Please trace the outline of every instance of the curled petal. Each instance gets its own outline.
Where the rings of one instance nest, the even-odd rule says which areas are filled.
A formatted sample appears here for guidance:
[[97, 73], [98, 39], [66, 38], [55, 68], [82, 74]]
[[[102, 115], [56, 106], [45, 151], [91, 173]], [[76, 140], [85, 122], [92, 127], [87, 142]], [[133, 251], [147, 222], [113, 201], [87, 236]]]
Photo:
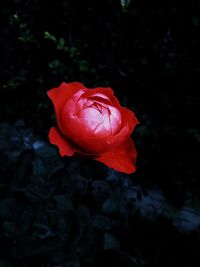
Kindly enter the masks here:
[[78, 82], [66, 83], [63, 82], [59, 87], [55, 88], [52, 89], [47, 92], [47, 94], [52, 101], [55, 109], [57, 122], [60, 129], [61, 126], [60, 119], [60, 118], [63, 108], [67, 101], [80, 91], [82, 91], [82, 93], [86, 90], [87, 90], [84, 85]]
[[104, 103], [108, 105], [112, 105], [119, 109], [121, 108], [120, 104], [117, 98], [116, 98], [112, 89], [108, 87], [102, 88], [104, 87], [98, 87], [96, 88], [87, 90], [82, 96], [84, 98], [90, 99], [94, 101]]
[[62, 134], [57, 128], [53, 127], [52, 127], [49, 132], [49, 137], [50, 143], [55, 145], [58, 146], [59, 150], [61, 156], [72, 156], [76, 151], [72, 143], [69, 139], [62, 135]]
[[108, 87], [104, 88], [105, 87], [96, 87], [98, 88], [90, 89], [83, 94], [83, 97], [88, 98], [92, 97], [96, 97], [105, 99], [110, 100], [114, 95], [114, 93], [112, 89]]
[[128, 126], [130, 130], [130, 132], [131, 134], [137, 124], [139, 123], [133, 111], [130, 110], [124, 107], [121, 108], [121, 109], [123, 120]]
[[109, 106], [110, 115], [109, 117], [111, 130], [113, 135], [114, 135], [118, 132], [119, 132], [120, 127], [121, 129], [122, 117], [120, 112], [116, 107], [112, 106]]
[[132, 139], [130, 138], [125, 141], [125, 142], [118, 146], [114, 149], [105, 153], [103, 153], [99, 156], [94, 159], [103, 163], [109, 167], [115, 169], [116, 171], [123, 172], [128, 174], [133, 173], [136, 169], [136, 165], [135, 167], [136, 161], [137, 153]]

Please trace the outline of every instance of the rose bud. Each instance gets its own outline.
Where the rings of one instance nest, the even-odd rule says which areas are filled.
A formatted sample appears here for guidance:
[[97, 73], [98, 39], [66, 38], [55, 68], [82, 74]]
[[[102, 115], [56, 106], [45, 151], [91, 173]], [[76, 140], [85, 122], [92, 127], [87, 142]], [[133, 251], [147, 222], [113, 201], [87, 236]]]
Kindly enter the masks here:
[[82, 84], [78, 82], [66, 83], [63, 82], [59, 87], [51, 89], [47, 93], [54, 105], [57, 123], [57, 127], [51, 127], [49, 134], [49, 139], [52, 144], [57, 145], [61, 156], [67, 156], [78, 155], [93, 158], [93, 159], [103, 163], [109, 167], [121, 172], [129, 174], [135, 171], [135, 166], [137, 153], [133, 141], [130, 136], [138, 122], [133, 111], [121, 106], [112, 89], [107, 87], [106, 88], [100, 87], [92, 89], [88, 89]]

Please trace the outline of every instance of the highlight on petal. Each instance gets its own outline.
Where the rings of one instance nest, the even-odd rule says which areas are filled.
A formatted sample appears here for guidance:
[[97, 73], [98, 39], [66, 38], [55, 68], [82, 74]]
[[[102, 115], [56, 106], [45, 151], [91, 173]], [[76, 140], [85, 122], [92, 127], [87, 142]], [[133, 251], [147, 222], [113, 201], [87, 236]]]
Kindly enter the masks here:
[[133, 140], [130, 138], [123, 143], [117, 147], [112, 150], [102, 154], [94, 159], [103, 163], [109, 167], [115, 169], [116, 171], [123, 172], [128, 174], [132, 173], [136, 170], [136, 166], [135, 168], [137, 154]]
[[72, 156], [76, 151], [74, 147], [73, 146], [72, 142], [64, 136], [61, 133], [57, 128], [53, 127], [52, 127], [49, 132], [49, 137], [50, 143], [55, 145], [58, 146], [60, 155], [63, 156]]
[[88, 90], [84, 85], [78, 82], [67, 83], [63, 82], [59, 87], [55, 88], [52, 89], [47, 92], [47, 94], [52, 101], [53, 102], [56, 114], [57, 121], [59, 125], [59, 127], [61, 126], [60, 121], [60, 116], [63, 108], [67, 101], [74, 96], [77, 92], [82, 90], [82, 94], [85, 90]]
[[112, 105], [119, 109], [121, 108], [121, 106], [118, 100], [114, 94], [114, 91], [109, 87], [104, 87], [106, 88], [101, 87], [97, 87], [97, 88], [87, 90], [82, 96], [83, 98], [90, 99], [93, 101], [101, 102], [102, 104], [104, 103], [108, 105]]
[[74, 114], [70, 110], [73, 105], [66, 105], [63, 110], [61, 117], [61, 121], [62, 125], [61, 126], [65, 135], [77, 145], [89, 153], [93, 153], [94, 154], [103, 152], [109, 149], [109, 145], [111, 144], [110, 139], [112, 136], [111, 132], [105, 128], [104, 122], [104, 118], [98, 109], [93, 108], [89, 107], [83, 110], [78, 116]]
[[58, 128], [52, 127], [49, 133], [49, 139], [51, 143], [58, 146], [61, 156], [71, 156], [74, 154], [79, 154], [91, 157], [120, 172], [131, 173], [135, 171], [135, 164], [137, 153], [133, 142], [130, 136], [136, 125], [139, 123], [133, 111], [121, 106], [112, 89], [108, 87], [99, 87], [92, 89], [88, 89], [82, 84], [78, 82], [73, 82], [71, 83], [62, 83], [59, 87], [51, 89], [47, 93], [50, 99], [52, 100], [55, 110]]

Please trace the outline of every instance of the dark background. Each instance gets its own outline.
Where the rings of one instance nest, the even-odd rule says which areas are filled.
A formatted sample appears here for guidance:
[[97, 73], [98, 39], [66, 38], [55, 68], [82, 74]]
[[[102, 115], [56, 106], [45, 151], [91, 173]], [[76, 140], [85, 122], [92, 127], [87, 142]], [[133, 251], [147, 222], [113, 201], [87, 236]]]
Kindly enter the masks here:
[[[116, 266], [169, 266], [173, 265], [199, 266], [200, 210], [200, 155], [199, 108], [200, 102], [199, 85], [200, 71], [199, 54], [200, 40], [200, 1], [194, 0], [189, 2], [144, 0], [124, 1], [116, 0], [86, 1], [74, 0], [42, 1], [2, 0], [0, 6], [0, 179], [0, 265], [4, 267], [47, 266], [81, 267]], [[134, 111], [140, 123], [132, 135], [138, 150], [137, 171], [129, 176], [117, 173], [94, 161], [64, 158], [60, 158], [55, 147], [48, 144], [48, 130], [55, 122], [53, 107], [46, 95], [46, 91], [64, 82], [80, 81], [88, 88], [100, 86], [111, 86], [121, 103]]]

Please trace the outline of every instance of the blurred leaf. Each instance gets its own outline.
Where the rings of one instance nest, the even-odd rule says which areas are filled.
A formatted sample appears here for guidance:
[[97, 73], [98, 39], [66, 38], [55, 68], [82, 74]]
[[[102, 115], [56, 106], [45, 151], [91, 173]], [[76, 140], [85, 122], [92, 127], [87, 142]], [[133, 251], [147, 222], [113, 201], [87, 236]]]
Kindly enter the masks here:
[[105, 234], [104, 232], [104, 249], [119, 249], [120, 245], [120, 243], [118, 239], [111, 233], [106, 232]]
[[45, 31], [44, 34], [44, 38], [52, 41], [55, 43], [57, 42], [57, 41], [56, 37], [51, 34], [47, 31]]
[[87, 72], [89, 68], [89, 65], [87, 61], [85, 60], [80, 60], [79, 63], [79, 68], [81, 72]]
[[92, 183], [92, 190], [93, 188], [92, 192], [94, 196], [97, 201], [101, 201], [101, 202], [105, 200], [108, 195], [110, 191], [110, 189], [109, 185], [107, 181], [95, 180]]
[[117, 189], [110, 193], [109, 197], [107, 198], [103, 204], [103, 212], [107, 213], [105, 214], [110, 214], [118, 212], [119, 210], [120, 203], [121, 197], [120, 197], [122, 193], [120, 189], [118, 187]]
[[20, 20], [18, 14], [14, 14], [12, 17], [13, 21], [19, 22]]
[[127, 8], [131, 2], [131, 0], [120, 0], [121, 5], [123, 8]]
[[36, 152], [39, 157], [45, 157], [43, 158], [50, 157], [54, 157], [58, 155], [57, 151], [54, 147], [49, 145], [50, 144], [46, 144], [46, 145], [41, 146], [36, 149]]
[[[37, 177], [37, 180], [31, 181], [33, 182], [29, 184], [26, 189], [26, 193], [27, 197], [33, 195], [33, 198], [35, 195], [38, 199], [43, 200], [48, 199], [52, 194], [54, 190], [54, 189], [48, 181], [43, 180], [43, 178], [39, 177]], [[34, 176], [33, 178], [35, 178]]]
[[80, 261], [78, 260], [73, 260], [71, 261], [70, 261], [63, 265], [63, 267], [80, 267], [81, 265], [80, 266]]
[[142, 217], [143, 216], [145, 220], [152, 221], [152, 222], [157, 220], [159, 215], [166, 215], [169, 209], [168, 203], [167, 203], [162, 191], [158, 188], [154, 188], [156, 189], [147, 190], [146, 195], [143, 195], [141, 199], [137, 203], [137, 207]]
[[80, 224], [83, 225], [88, 225], [86, 224], [90, 223], [91, 218], [89, 209], [85, 206], [83, 205], [79, 205], [76, 210], [76, 214], [77, 214], [79, 221], [80, 219]]
[[11, 198], [6, 198], [2, 200], [1, 199], [0, 206], [0, 218], [2, 221], [6, 221], [7, 220], [12, 221], [14, 212], [16, 208], [16, 201], [15, 199], [10, 197]]
[[93, 227], [94, 227], [98, 229], [102, 229], [100, 230], [106, 231], [110, 230], [111, 226], [111, 222], [109, 218], [105, 216], [96, 214], [93, 218]]
[[16, 229], [16, 225], [12, 222], [6, 221], [3, 223], [3, 226], [5, 231], [11, 239], [15, 239], [19, 237], [20, 233], [19, 234], [17, 227]]
[[0, 266], [3, 267], [15, 267], [13, 265], [6, 261], [0, 260]]
[[42, 224], [35, 224], [31, 227], [33, 227], [34, 231], [33, 235], [40, 238], [41, 239], [45, 239], [50, 237], [55, 236], [55, 232], [54, 234], [51, 229], [47, 226]]
[[[64, 245], [63, 241], [59, 238], [55, 237], [49, 237], [51, 238], [46, 238], [42, 240], [39, 242], [31, 242], [26, 244], [25, 242], [24, 247], [25, 245], [24, 250], [26, 252], [26, 256], [36, 255], [35, 256], [41, 255], [45, 255], [50, 256], [53, 252], [58, 250], [62, 250]], [[26, 250], [25, 250], [25, 246], [26, 248]]]
[[178, 212], [177, 212], [173, 219], [173, 223], [178, 229], [180, 231], [184, 233], [194, 232], [198, 232], [200, 227], [200, 212], [190, 207], [185, 206]]
[[68, 50], [67, 46], [66, 48], [65, 46], [65, 42], [64, 38], [60, 38], [58, 42], [57, 43], [57, 49], [60, 50]]
[[29, 180], [32, 175], [33, 167], [32, 168], [32, 163], [34, 159], [35, 155], [33, 150], [29, 149], [25, 149], [27, 150], [22, 151], [18, 159], [16, 166], [15, 174], [12, 181], [12, 186], [11, 186], [13, 190], [23, 188], [27, 186], [29, 182]]
[[57, 209], [60, 210], [60, 211], [63, 215], [65, 218], [67, 215], [69, 210], [73, 210], [73, 205], [72, 200], [68, 194], [64, 194], [66, 195], [57, 195], [53, 198], [56, 200], [57, 205]]

